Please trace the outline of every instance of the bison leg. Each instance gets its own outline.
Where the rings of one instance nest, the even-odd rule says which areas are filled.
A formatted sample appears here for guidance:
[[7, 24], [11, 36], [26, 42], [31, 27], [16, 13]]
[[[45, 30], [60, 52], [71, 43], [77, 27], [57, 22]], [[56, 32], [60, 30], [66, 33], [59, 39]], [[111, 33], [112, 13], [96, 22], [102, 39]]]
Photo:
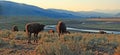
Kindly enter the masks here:
[[35, 36], [36, 36], [34, 32], [34, 43], [36, 38]]
[[31, 43], [31, 33], [28, 33], [28, 43]]
[[58, 34], [60, 38], [60, 33], [58, 33]]
[[62, 35], [62, 31], [61, 31], [58, 33], [59, 37]]
[[37, 33], [35, 35], [34, 33], [35, 40], [34, 38], [34, 42], [38, 43], [38, 33]]

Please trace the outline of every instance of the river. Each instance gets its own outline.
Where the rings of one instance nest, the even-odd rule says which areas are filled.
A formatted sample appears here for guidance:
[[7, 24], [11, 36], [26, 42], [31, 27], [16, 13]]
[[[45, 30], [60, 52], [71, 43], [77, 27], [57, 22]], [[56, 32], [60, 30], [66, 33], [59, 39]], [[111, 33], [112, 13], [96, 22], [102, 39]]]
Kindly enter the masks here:
[[[81, 29], [69, 27], [67, 27], [67, 30], [72, 31], [85, 32], [91, 32], [96, 33], [100, 31], [100, 30], [88, 29]], [[56, 25], [47, 25], [46, 24], [45, 29], [51, 29], [55, 30], [56, 29]], [[111, 34], [120, 34], [120, 31], [114, 31], [102, 30], [105, 32]]]

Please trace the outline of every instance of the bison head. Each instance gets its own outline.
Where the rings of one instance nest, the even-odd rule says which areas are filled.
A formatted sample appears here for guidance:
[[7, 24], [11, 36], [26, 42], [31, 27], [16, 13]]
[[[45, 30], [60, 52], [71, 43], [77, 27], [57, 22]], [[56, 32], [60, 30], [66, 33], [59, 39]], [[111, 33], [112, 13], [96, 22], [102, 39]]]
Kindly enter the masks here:
[[41, 24], [40, 25], [40, 29], [43, 30], [44, 30], [45, 25]]

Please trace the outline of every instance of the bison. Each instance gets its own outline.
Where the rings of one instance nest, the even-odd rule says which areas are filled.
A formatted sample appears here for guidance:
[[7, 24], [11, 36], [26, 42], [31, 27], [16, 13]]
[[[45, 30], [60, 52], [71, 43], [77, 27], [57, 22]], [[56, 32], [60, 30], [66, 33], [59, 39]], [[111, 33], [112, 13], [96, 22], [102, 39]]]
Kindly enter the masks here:
[[51, 30], [48, 31], [48, 33], [54, 33], [55, 31], [51, 29]]
[[106, 32], [102, 30], [100, 30], [99, 33], [102, 34], [106, 34]]
[[56, 31], [58, 32], [59, 36], [62, 34], [66, 33], [66, 26], [64, 22], [60, 21], [59, 21], [56, 27]]
[[12, 28], [12, 30], [13, 32], [18, 31], [18, 28], [15, 24]]
[[31, 43], [31, 35], [33, 32], [34, 36], [34, 42], [36, 42], [37, 44], [38, 40], [38, 33], [44, 30], [44, 27], [45, 25], [37, 23], [28, 23], [27, 25], [26, 23], [25, 29], [26, 27], [26, 32], [28, 36], [28, 43]]

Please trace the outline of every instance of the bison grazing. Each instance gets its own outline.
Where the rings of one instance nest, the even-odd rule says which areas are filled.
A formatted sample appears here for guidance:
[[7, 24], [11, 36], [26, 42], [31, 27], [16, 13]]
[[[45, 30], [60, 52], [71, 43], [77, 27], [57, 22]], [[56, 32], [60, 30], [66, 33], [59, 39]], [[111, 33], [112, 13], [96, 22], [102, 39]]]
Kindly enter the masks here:
[[18, 28], [15, 24], [12, 28], [12, 30], [13, 32], [18, 31]]
[[34, 35], [34, 39], [35, 37], [34, 42], [36, 42], [37, 44], [38, 40], [38, 33], [43, 30], [44, 30], [44, 27], [45, 25], [37, 23], [28, 23], [27, 25], [26, 23], [25, 29], [26, 27], [26, 32], [28, 36], [28, 43], [31, 43], [31, 35], [33, 32]]
[[48, 33], [54, 33], [56, 31], [52, 30], [49, 30]]
[[66, 33], [66, 26], [64, 22], [60, 21], [59, 21], [56, 27], [57, 33], [58, 31], [59, 36], [62, 34]]

